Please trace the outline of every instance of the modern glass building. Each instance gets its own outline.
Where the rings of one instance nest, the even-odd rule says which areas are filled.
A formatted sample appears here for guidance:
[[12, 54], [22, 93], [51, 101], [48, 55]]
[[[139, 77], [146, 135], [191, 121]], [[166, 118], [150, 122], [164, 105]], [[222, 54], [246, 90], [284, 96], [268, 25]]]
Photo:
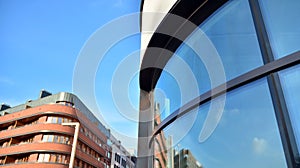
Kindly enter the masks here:
[[[142, 59], [140, 73], [140, 111], [138, 156], [137, 167], [160, 167], [156, 165], [168, 165], [164, 167], [181, 167], [179, 162], [174, 163], [174, 153], [183, 150], [189, 150], [199, 165], [210, 168], [215, 167], [229, 168], [236, 167], [275, 167], [279, 168], [288, 167], [300, 167], [299, 151], [300, 147], [300, 53], [300, 1], [296, 0], [222, 0], [214, 1], [200, 0], [194, 1], [182, 0], [178, 1], [172, 0], [161, 2], [157, 0], [144, 0], [141, 6], [141, 27], [142, 39], [141, 46], [146, 50], [141, 54]], [[155, 146], [156, 138], [161, 139], [163, 133], [169, 149], [159, 151], [165, 159], [156, 159], [157, 153]], [[155, 125], [155, 106], [159, 102], [161, 123]]]

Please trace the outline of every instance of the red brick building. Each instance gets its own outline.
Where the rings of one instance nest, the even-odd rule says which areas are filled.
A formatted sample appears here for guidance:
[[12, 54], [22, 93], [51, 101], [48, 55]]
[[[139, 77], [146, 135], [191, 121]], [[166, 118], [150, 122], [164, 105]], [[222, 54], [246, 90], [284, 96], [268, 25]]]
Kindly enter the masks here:
[[[6, 105], [2, 105], [0, 111], [0, 164], [2, 168], [10, 167], [35, 168], [47, 167], [56, 168], [67, 168], [71, 163], [73, 140], [77, 140], [76, 150], [74, 150], [74, 167], [82, 168], [107, 168], [110, 164], [111, 150], [107, 143], [107, 130], [75, 95], [63, 92], [53, 95], [45, 91], [42, 91], [38, 100], [28, 101], [24, 104], [11, 108]], [[79, 123], [80, 126], [77, 132], [74, 126], [67, 126], [63, 123]], [[78, 137], [75, 136], [77, 133]]]

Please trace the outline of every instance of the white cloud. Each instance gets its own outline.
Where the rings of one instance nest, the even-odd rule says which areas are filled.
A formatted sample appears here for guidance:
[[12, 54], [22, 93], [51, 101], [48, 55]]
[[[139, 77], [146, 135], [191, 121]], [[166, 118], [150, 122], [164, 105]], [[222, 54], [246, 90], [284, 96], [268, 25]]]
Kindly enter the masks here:
[[235, 108], [230, 110], [229, 109], [229, 113], [233, 115], [239, 115], [240, 114], [240, 110]]
[[268, 144], [266, 140], [262, 138], [258, 138], [256, 136], [253, 140], [252, 145], [253, 145], [253, 149], [254, 153], [258, 154], [262, 154], [266, 151]]
[[0, 78], [0, 83], [7, 85], [14, 85], [14, 82], [10, 79], [3, 77]]

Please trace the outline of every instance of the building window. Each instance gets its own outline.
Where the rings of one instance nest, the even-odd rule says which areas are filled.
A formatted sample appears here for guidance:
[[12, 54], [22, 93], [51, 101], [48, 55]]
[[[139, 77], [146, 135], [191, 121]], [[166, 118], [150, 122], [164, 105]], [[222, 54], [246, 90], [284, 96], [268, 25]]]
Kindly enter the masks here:
[[50, 162], [56, 162], [57, 154], [51, 154], [50, 157]]
[[57, 123], [60, 124], [62, 123], [63, 119], [64, 118], [58, 117], [58, 119]]
[[300, 22], [295, 21], [299, 19], [300, 13], [299, 9], [300, 5], [300, 1], [294, 0], [288, 1], [286, 4], [285, 1], [277, 0], [259, 0], [262, 11], [263, 16], [267, 30], [274, 56], [277, 59], [284, 57], [300, 50]]
[[85, 152], [86, 152], [86, 147], [83, 143], [82, 147], [82, 151]]
[[46, 123], [52, 123], [52, 119], [53, 117], [52, 116], [48, 116], [47, 119]]
[[44, 160], [44, 154], [39, 154], [38, 157], [38, 162], [43, 162]]
[[[20, 156], [22, 157], [18, 157], [15, 161], [15, 163], [21, 163], [28, 162], [28, 160], [29, 156]], [[0, 158], [0, 163], [1, 163], [1, 159]], [[0, 165], [1, 165], [1, 164], [0, 164]]]
[[122, 157], [122, 160], [121, 165], [125, 168], [126, 168], [126, 159], [125, 161]]
[[70, 138], [66, 136], [56, 135], [49, 135], [45, 134], [44, 136], [43, 134], [42, 141], [43, 142], [52, 142], [57, 143], [68, 144], [69, 146], [70, 142]]
[[67, 123], [72, 122], [72, 119], [64, 117], [50, 116], [48, 116], [47, 119], [46, 123], [58, 123], [56, 124]]
[[58, 117], [52, 117], [52, 122], [50, 123], [58, 123]]
[[50, 154], [44, 154], [44, 157], [43, 162], [49, 162], [50, 160]]
[[298, 151], [300, 151], [300, 119], [299, 103], [300, 97], [300, 67], [298, 64], [297, 66], [287, 69], [279, 73], [284, 93], [284, 96], [287, 106], [290, 117], [291, 123], [294, 133], [298, 147]]
[[48, 142], [53, 142], [54, 140], [53, 141], [54, 135], [48, 135], [47, 143]]
[[3, 158], [2, 156], [0, 159], [0, 165], [3, 165], [5, 160], [4, 156]]
[[22, 145], [20, 144], [32, 143], [34, 138], [35, 137], [32, 137], [21, 141], [19, 144]]
[[80, 163], [79, 159], [75, 158], [74, 166], [77, 167], [79, 167], [79, 161]]
[[120, 162], [120, 154], [119, 156], [116, 152], [115, 154], [115, 162], [116, 160], [119, 164]]
[[59, 137], [61, 136], [55, 135], [54, 134], [53, 142], [59, 143]]
[[90, 154], [90, 149], [91, 148], [87, 147], [87, 152], [86, 152], [89, 156]]

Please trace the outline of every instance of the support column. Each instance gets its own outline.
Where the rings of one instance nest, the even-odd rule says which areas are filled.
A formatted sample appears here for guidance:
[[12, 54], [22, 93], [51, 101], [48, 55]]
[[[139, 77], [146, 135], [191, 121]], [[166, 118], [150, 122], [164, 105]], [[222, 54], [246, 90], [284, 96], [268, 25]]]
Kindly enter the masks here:
[[149, 144], [154, 127], [154, 96], [153, 91], [149, 92], [148, 92], [141, 90], [140, 93], [140, 103], [139, 120], [138, 141], [138, 149], [137, 168], [153, 168], [153, 154], [154, 156], [153, 148], [153, 144]]

